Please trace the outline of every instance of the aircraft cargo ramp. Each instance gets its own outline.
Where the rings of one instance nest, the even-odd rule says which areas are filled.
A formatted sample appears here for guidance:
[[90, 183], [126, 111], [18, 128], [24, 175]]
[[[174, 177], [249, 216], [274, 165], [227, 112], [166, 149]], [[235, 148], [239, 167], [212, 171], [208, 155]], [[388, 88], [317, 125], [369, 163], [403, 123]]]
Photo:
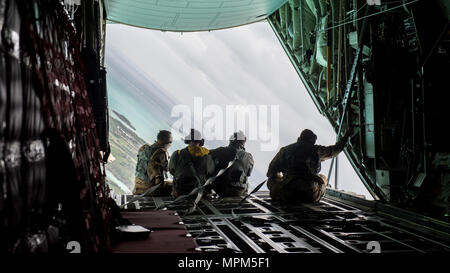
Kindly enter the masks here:
[[[261, 253], [366, 253], [370, 252], [393, 253], [409, 253], [450, 252], [450, 227], [448, 223], [410, 212], [374, 201], [369, 201], [329, 189], [326, 196], [319, 204], [280, 205], [272, 201], [266, 190], [252, 195], [238, 208], [240, 198], [202, 199], [193, 213], [185, 216], [185, 212], [192, 204], [187, 202], [167, 207], [180, 216], [189, 233], [187, 236], [192, 236], [198, 245], [196, 250], [202, 252]], [[143, 210], [153, 210], [157, 207], [163, 207], [174, 199], [168, 197], [147, 197], [123, 207], [124, 211]], [[123, 194], [118, 200], [122, 205], [133, 196]]]

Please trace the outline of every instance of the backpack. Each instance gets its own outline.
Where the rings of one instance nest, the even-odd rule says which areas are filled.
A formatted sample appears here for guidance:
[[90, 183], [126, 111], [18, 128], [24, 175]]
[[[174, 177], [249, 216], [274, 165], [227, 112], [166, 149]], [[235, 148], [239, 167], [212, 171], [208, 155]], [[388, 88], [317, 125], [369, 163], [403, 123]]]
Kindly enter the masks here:
[[235, 155], [236, 160], [230, 167], [223, 176], [215, 181], [213, 185], [213, 189], [221, 196], [238, 196], [243, 194], [247, 192], [248, 187], [247, 178], [251, 169], [248, 165], [250, 165], [251, 155], [244, 150], [237, 150]]
[[142, 180], [149, 182], [149, 178], [147, 172], [147, 167], [151, 157], [154, 151], [159, 147], [155, 145], [151, 145], [145, 144], [139, 149], [137, 156], [137, 160], [135, 176], [141, 179]]
[[205, 161], [206, 159], [205, 157], [201, 157], [195, 158], [189, 153], [187, 149], [184, 149], [177, 151], [177, 157], [171, 160], [177, 160], [177, 169], [175, 174], [174, 172], [174, 179], [173, 184], [174, 190], [177, 195], [183, 195], [188, 193], [198, 185], [199, 180], [203, 185], [205, 178], [202, 172], [198, 173], [196, 168], [202, 169], [206, 163]]

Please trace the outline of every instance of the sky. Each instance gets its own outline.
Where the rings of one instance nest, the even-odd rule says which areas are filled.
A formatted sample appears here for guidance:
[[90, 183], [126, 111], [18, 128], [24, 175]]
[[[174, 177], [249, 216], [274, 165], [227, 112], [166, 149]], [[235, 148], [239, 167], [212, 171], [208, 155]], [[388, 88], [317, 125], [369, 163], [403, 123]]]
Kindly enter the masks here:
[[[249, 180], [252, 188], [264, 179], [268, 164], [280, 148], [296, 141], [301, 131], [307, 128], [313, 130], [318, 137], [317, 144], [326, 145], [334, 144], [336, 136], [330, 124], [318, 111], [272, 30], [266, 21], [228, 29], [206, 32], [191, 32], [185, 33], [167, 32], [138, 28], [117, 24], [108, 24], [106, 38], [106, 55], [105, 64], [107, 71], [108, 94], [110, 111], [115, 110], [124, 115], [130, 120], [139, 135], [151, 144], [155, 140], [157, 132], [162, 129], [171, 129], [180, 116], [170, 116], [180, 105], [194, 113], [194, 101], [201, 99], [203, 112], [208, 108], [222, 110], [224, 117], [217, 119], [203, 117], [203, 127], [208, 122], [216, 125], [222, 121], [219, 127], [223, 127], [231, 122], [226, 116], [227, 106], [241, 105], [259, 110], [261, 106], [267, 108], [268, 112], [258, 111], [256, 124], [252, 123], [253, 127], [258, 129], [257, 139], [247, 141], [246, 150], [252, 153], [255, 160], [255, 168]], [[369, 200], [371, 197], [347, 160], [343, 152], [339, 157], [339, 188], [365, 195]], [[205, 130], [206, 148], [213, 148], [227, 144], [228, 136], [224, 128], [223, 138], [214, 140]], [[170, 153], [184, 146], [180, 135], [176, 135]], [[322, 163], [322, 173], [327, 174], [331, 160]], [[248, 135], [249, 125], [248, 121], [241, 129]], [[271, 142], [273, 149], [262, 148], [262, 144]], [[272, 114], [276, 122], [271, 122]]]

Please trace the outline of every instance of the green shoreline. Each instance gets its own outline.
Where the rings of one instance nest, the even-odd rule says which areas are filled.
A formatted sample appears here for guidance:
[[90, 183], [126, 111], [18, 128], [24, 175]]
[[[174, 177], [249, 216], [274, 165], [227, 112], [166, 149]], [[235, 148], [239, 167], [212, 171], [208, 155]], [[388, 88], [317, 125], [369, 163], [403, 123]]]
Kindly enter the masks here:
[[[106, 167], [114, 176], [127, 186], [131, 191], [134, 186], [134, 175], [137, 158], [137, 154], [140, 147], [146, 142], [133, 131], [126, 126], [121, 121], [110, 116], [109, 120], [110, 124], [109, 129], [109, 141], [111, 148], [111, 154]], [[107, 178], [108, 185], [117, 194], [124, 194], [123, 190], [118, 187]]]

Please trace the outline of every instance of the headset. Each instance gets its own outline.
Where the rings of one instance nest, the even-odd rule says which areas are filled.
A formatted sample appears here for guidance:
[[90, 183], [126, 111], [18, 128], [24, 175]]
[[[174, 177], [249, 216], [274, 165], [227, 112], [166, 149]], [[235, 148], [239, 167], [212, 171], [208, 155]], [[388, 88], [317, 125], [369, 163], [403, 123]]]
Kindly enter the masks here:
[[238, 132], [234, 132], [233, 137], [229, 140], [232, 141], [242, 141], [246, 142], [246, 140], [247, 140], [245, 135], [244, 134], [244, 139], [238, 139]]
[[189, 144], [191, 142], [195, 142], [200, 144], [200, 146], [204, 146], [205, 139], [204, 141], [203, 137], [201, 140], [195, 140], [194, 137], [194, 129], [191, 129], [190, 138], [190, 140], [186, 139], [184, 141], [185, 144]]

